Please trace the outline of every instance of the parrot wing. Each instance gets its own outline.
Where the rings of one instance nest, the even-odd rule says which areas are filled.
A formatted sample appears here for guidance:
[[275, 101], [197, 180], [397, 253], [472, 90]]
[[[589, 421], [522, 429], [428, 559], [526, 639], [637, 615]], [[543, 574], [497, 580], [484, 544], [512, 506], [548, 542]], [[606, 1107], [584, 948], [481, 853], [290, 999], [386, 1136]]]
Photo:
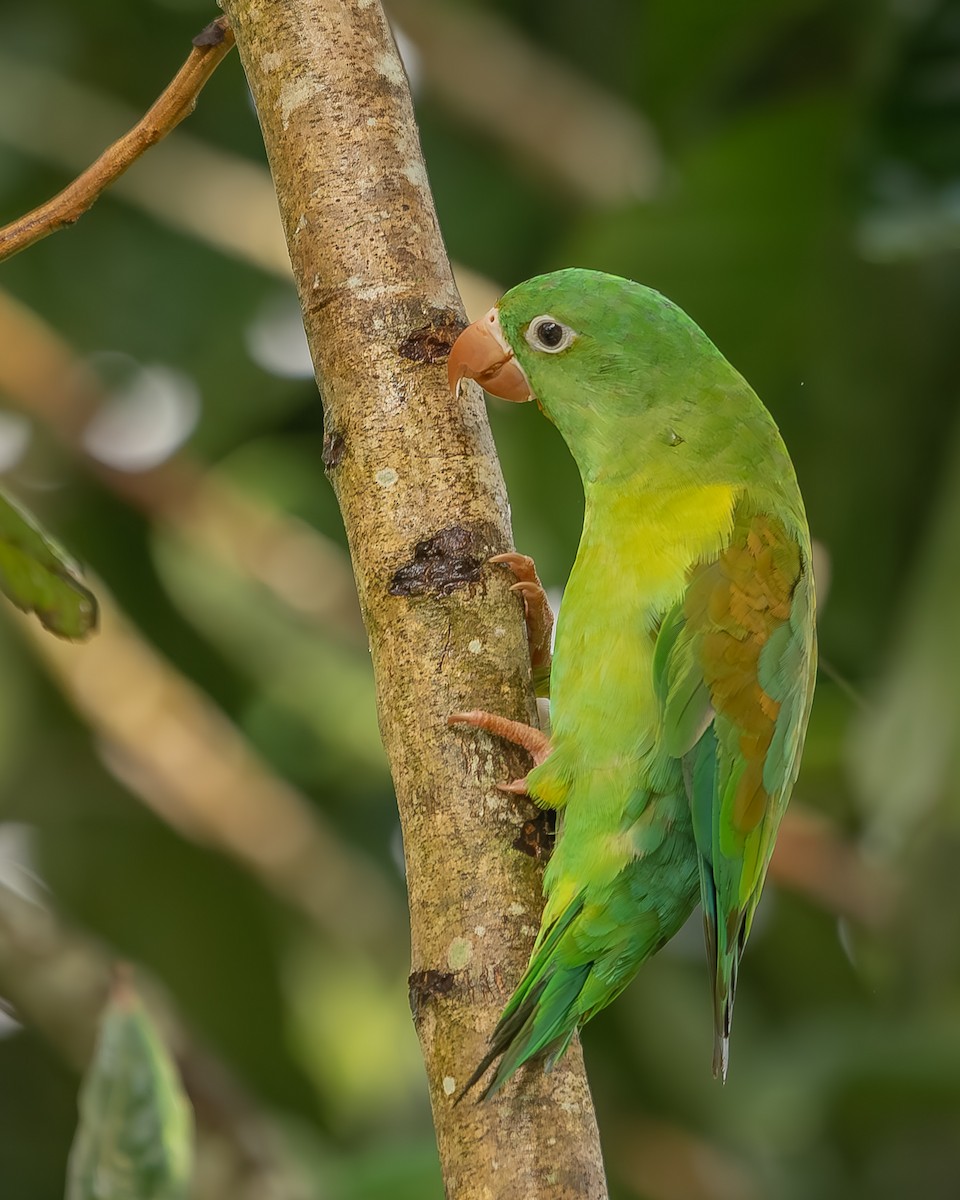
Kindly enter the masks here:
[[725, 1076], [738, 962], [756, 909], [780, 821], [798, 772], [815, 673], [815, 600], [808, 543], [802, 522], [783, 520], [741, 499], [736, 508], [731, 539], [719, 556], [693, 568], [684, 596], [663, 618], [655, 646], [654, 673], [662, 715], [665, 752], [682, 761], [698, 853], [707, 947], [715, 968], [715, 1073]]

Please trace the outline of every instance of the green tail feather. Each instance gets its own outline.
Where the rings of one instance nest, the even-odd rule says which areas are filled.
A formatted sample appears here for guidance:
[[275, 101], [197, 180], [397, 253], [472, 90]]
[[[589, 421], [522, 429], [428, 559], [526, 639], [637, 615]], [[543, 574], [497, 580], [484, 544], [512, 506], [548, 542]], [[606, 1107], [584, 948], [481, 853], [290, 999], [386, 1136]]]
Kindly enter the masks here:
[[713, 851], [715, 811], [714, 799], [717, 787], [717, 744], [715, 728], [706, 730], [696, 747], [685, 759], [684, 768], [690, 795], [694, 831], [699, 850], [698, 861], [707, 958], [713, 972], [714, 1039], [713, 1074], [725, 1082], [729, 1064], [729, 1046], [737, 978], [737, 969], [745, 938], [745, 927], [731, 931], [719, 916], [716, 882], [711, 858]]
[[556, 951], [562, 939], [583, 909], [585, 893], [581, 893], [554, 923], [534, 952], [526, 972], [506, 1006], [491, 1037], [489, 1049], [459, 1094], [457, 1102], [474, 1087], [495, 1061], [500, 1060], [492, 1080], [477, 1098], [483, 1100], [494, 1094], [521, 1065], [538, 1056], [546, 1056], [545, 1069], [549, 1070], [562, 1056], [583, 1018], [577, 1002], [592, 968], [591, 962], [566, 965], [557, 960]]
[[737, 974], [746, 934], [746, 921], [742, 921], [738, 930], [731, 931], [717, 922], [716, 895], [708, 864], [701, 864], [701, 870], [707, 877], [703, 882], [706, 901], [704, 905], [704, 925], [707, 956], [714, 970], [713, 1004], [714, 1014], [714, 1033], [713, 1074], [725, 1083], [729, 1064], [729, 1046], [737, 982]]

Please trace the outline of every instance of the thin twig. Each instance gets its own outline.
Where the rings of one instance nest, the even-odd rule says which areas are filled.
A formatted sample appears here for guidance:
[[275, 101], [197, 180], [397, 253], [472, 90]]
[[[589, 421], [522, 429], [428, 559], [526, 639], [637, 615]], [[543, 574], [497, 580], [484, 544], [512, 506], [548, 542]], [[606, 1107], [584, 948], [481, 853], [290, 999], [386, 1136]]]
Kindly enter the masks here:
[[95, 202], [106, 188], [123, 173], [148, 149], [166, 136], [194, 109], [199, 92], [234, 44], [234, 36], [226, 17], [220, 17], [205, 28], [193, 41], [194, 48], [177, 74], [143, 118], [129, 131], [109, 147], [67, 187], [49, 201], [0, 229], [0, 262], [49, 235], [77, 221]]
[[[137, 170], [115, 180], [111, 194], [167, 227], [286, 282], [291, 281], [290, 260], [279, 219], [275, 192], [268, 169], [251, 160], [181, 129], [176, 138], [165, 140], [139, 162]], [[0, 47], [0, 143], [53, 170], [73, 174], [80, 171], [99, 145], [107, 141], [113, 130], [134, 122], [134, 113], [116, 97], [6, 53]], [[476, 272], [454, 262], [455, 278], [470, 320], [487, 311], [504, 289]]]

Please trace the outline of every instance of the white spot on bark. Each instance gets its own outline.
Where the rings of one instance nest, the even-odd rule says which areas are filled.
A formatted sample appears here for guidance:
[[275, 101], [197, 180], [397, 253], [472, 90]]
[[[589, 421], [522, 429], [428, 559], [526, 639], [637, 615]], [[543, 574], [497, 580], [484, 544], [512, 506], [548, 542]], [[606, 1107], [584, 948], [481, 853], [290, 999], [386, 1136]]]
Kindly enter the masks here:
[[418, 159], [412, 160], [403, 168], [403, 172], [407, 179], [416, 187], [424, 190], [428, 188], [428, 176], [423, 162]]
[[278, 68], [283, 62], [283, 53], [278, 51], [272, 51], [264, 54], [261, 59], [261, 66], [264, 72], [271, 72]]
[[517, 902], [512, 902], [507, 909], [507, 914], [513, 916], [519, 916], [524, 914], [525, 910], [524, 906]]
[[494, 635], [499, 638], [505, 636], [506, 632], [505, 627], [499, 625], [494, 628]]
[[452, 970], [462, 970], [473, 958], [473, 945], [467, 938], [458, 937], [453, 939], [448, 948], [447, 957], [448, 964]]
[[368, 117], [366, 123], [368, 127], [375, 127], [377, 124], [377, 118], [373, 117]]
[[523, 925], [520, 929], [521, 934], [529, 937], [535, 935], [537, 931], [535, 927], [528, 925]]
[[283, 129], [288, 129], [290, 118], [297, 109], [308, 103], [315, 93], [322, 85], [316, 76], [307, 74], [300, 77], [286, 80], [281, 87], [278, 98], [277, 105], [280, 111]]
[[406, 88], [407, 81], [403, 66], [397, 55], [389, 52], [380, 55], [375, 64], [375, 69], [394, 86]]
[[399, 477], [395, 469], [391, 468], [383, 468], [377, 472], [375, 477], [378, 484], [385, 488], [392, 488], [397, 482]]
[[479, 937], [484, 937], [486, 930], [485, 926], [481, 924], [476, 926], [474, 930], [475, 935]]
[[450, 1076], [445, 1076], [442, 1081], [443, 1092], [448, 1096], [453, 1094], [456, 1088], [456, 1082], [454, 1078]]
[[345, 282], [343, 287], [352, 292], [357, 299], [363, 301], [377, 301], [384, 300], [392, 296], [404, 294], [408, 290], [405, 285], [397, 284], [367, 283], [359, 276], [351, 276]]
[[482, 642], [478, 639], [473, 639], [468, 644], [468, 649], [471, 654], [479, 654], [482, 649]]

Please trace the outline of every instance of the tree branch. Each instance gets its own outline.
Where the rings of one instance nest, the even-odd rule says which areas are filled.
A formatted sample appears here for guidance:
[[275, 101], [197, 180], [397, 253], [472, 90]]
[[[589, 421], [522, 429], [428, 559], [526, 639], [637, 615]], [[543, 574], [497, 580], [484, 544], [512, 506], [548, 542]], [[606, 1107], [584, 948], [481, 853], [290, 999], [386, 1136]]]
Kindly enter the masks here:
[[[257, 163], [180, 129], [177, 138], [164, 140], [138, 162], [137, 169], [112, 181], [113, 195], [173, 229], [285, 281], [290, 280], [290, 262], [277, 213], [276, 196], [268, 170]], [[0, 47], [0, 142], [25, 156], [64, 172], [78, 172], [116, 129], [135, 122], [134, 114], [113, 96], [7, 54]], [[496, 300], [500, 290], [489, 280], [462, 265], [454, 264], [454, 275], [470, 316], [479, 317]]]
[[213, 72], [234, 44], [233, 35], [225, 18], [217, 18], [194, 39], [194, 48], [175, 77], [140, 121], [129, 131], [104, 151], [91, 166], [55, 197], [0, 230], [0, 262], [49, 235], [78, 220], [95, 202], [106, 187], [127, 170], [138, 157], [173, 130], [194, 108], [198, 94]]
[[578, 1047], [548, 1076], [535, 1066], [488, 1104], [454, 1104], [454, 1096], [480, 1057], [503, 1002], [525, 966], [542, 903], [536, 862], [511, 848], [532, 809], [496, 793], [494, 783], [518, 774], [502, 746], [446, 728], [450, 711], [483, 706], [529, 721], [535, 714], [520, 607], [487, 558], [510, 547], [506, 496], [478, 391], [453, 401], [445, 387], [445, 359], [463, 321], [424, 170], [406, 79], [378, 0], [224, 0], [260, 119], [326, 411], [325, 463], [343, 511], [376, 673], [382, 735], [392, 766], [404, 835], [412, 930], [411, 1002], [423, 1050], [448, 1198], [600, 1198], [606, 1195], [595, 1121]]

